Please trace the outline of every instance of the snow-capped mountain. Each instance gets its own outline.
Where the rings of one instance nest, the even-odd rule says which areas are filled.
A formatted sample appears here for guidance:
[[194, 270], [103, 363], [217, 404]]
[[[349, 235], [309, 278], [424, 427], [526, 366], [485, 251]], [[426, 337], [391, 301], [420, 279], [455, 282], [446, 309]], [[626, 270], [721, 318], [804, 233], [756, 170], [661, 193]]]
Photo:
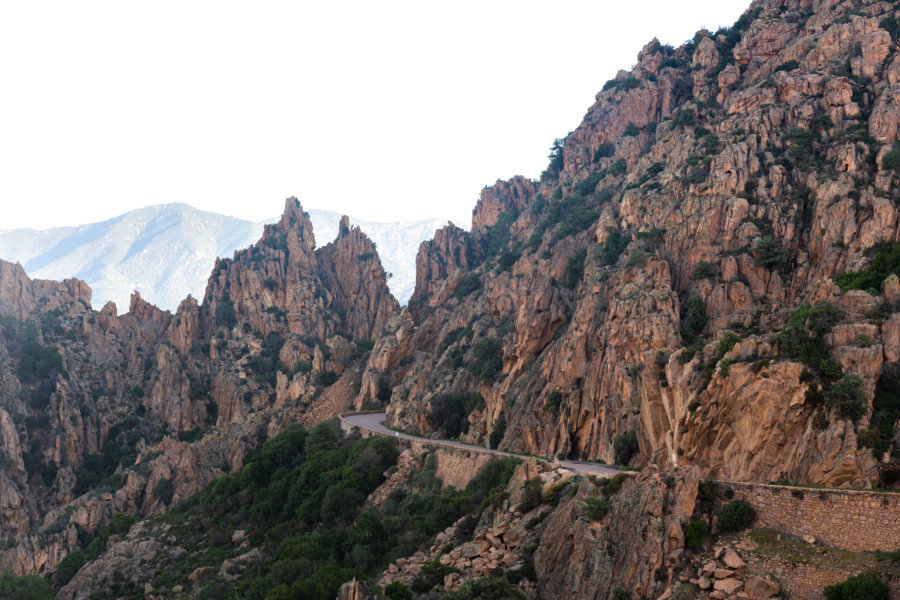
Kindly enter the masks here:
[[[120, 313], [127, 311], [131, 294], [135, 289], [148, 301], [164, 309], [175, 310], [181, 300], [189, 294], [202, 299], [208, 277], [216, 257], [229, 257], [236, 250], [249, 246], [260, 238], [264, 224], [199, 210], [183, 203], [171, 203], [134, 210], [103, 222], [44, 230], [24, 229], [0, 231], [0, 258], [21, 263], [30, 277], [59, 280], [73, 276], [85, 280], [93, 290], [92, 304], [98, 308], [110, 300], [115, 302]], [[429, 239], [444, 222], [436, 219], [387, 223], [363, 221], [351, 218], [351, 224], [359, 226], [376, 243], [385, 270], [393, 275], [388, 282], [392, 292], [403, 305], [412, 294], [415, 282], [415, 255], [422, 240]], [[318, 246], [336, 238], [340, 214], [332, 211], [309, 210]]]

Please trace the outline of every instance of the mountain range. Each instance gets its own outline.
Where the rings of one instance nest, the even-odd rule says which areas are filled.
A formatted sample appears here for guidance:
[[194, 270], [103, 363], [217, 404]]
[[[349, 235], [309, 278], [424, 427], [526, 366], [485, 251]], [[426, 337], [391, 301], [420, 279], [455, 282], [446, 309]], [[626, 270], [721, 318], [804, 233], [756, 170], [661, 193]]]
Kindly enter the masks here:
[[[138, 291], [144, 299], [162, 308], [173, 311], [187, 294], [201, 298], [209, 272], [217, 257], [226, 257], [258, 240], [266, 222], [256, 222], [199, 210], [185, 203], [170, 203], [137, 209], [101, 222], [43, 230], [19, 229], [0, 231], [0, 258], [21, 263], [30, 277], [57, 280], [75, 276], [93, 288], [92, 303], [97, 309], [109, 301], [115, 302], [120, 313], [128, 309], [131, 292]], [[445, 224], [440, 218], [386, 223], [351, 219], [352, 224], [360, 226], [376, 242], [385, 269], [389, 274], [389, 290], [404, 305], [412, 294], [415, 282], [415, 258], [419, 245]], [[321, 245], [335, 239], [338, 229], [340, 213], [314, 209], [308, 211], [316, 233], [316, 243]]]

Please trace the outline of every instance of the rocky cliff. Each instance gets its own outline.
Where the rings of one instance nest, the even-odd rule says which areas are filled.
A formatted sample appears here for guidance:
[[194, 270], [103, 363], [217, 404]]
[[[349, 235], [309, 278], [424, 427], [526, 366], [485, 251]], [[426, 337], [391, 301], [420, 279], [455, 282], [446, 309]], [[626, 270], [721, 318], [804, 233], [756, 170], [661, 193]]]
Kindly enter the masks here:
[[315, 251], [311, 224], [296, 199], [288, 199], [282, 220], [267, 227], [260, 243], [216, 264], [203, 304], [188, 296], [174, 314], [158, 309], [134, 293], [127, 315], [119, 316], [112, 302], [97, 313], [90, 308], [91, 289], [74, 278], [60, 283], [28, 279], [21, 266], [0, 261], [0, 316], [3, 342], [0, 346], [0, 532], [8, 541], [0, 551], [0, 568], [22, 573], [42, 573], [53, 569], [85, 536], [95, 535], [115, 513], [150, 516], [193, 494], [221, 474], [241, 467], [248, 451], [292, 422], [328, 419], [347, 407], [360, 378], [350, 367], [363, 359], [374, 339], [400, 308], [391, 295], [373, 243], [359, 229], [342, 220], [339, 239]]
[[[898, 135], [896, 25], [895, 5], [883, 2], [756, 1], [731, 29], [699, 33], [679, 49], [652, 42], [641, 51], [635, 68], [606, 83], [580, 125], [556, 146], [540, 182], [516, 178], [485, 189], [473, 213], [471, 234], [449, 225], [421, 246], [417, 261], [417, 287], [408, 310], [376, 345], [362, 379], [391, 386], [389, 412], [392, 425], [425, 434], [441, 431], [445, 399], [475, 392], [484, 399], [467, 409], [463, 437], [531, 453], [662, 466], [697, 465], [708, 474], [738, 480], [786, 480], [827, 485], [880, 485], [897, 460], [897, 411], [876, 400], [876, 389], [889, 389], [884, 366], [897, 362], [897, 263], [889, 246], [899, 238], [894, 144]], [[357, 405], [376, 399], [376, 385], [363, 386]]]

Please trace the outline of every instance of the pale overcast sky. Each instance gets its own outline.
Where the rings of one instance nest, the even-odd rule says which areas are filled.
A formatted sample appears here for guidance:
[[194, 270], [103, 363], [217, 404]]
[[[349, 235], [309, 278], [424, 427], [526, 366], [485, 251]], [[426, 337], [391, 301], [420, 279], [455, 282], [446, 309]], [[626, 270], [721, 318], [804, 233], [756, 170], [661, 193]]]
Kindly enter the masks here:
[[297, 195], [306, 208], [332, 209], [375, 221], [440, 216], [466, 227], [482, 186], [518, 174], [536, 178], [545, 167], [551, 142], [576, 127], [605, 81], [634, 64], [638, 50], [654, 36], [677, 46], [700, 28], [731, 25], [750, 0], [634, 1], [380, 1], [91, 1], [3, 2], [0, 6], [0, 206], [0, 229], [69, 225], [101, 220], [151, 203], [186, 202], [202, 209], [257, 220], [279, 215], [286, 196]]

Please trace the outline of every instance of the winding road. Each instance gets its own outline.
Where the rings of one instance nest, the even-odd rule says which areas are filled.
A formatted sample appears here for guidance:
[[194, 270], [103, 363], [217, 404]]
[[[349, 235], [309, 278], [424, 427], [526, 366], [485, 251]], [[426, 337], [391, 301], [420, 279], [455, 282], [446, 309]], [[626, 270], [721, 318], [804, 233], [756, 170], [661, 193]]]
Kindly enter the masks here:
[[[339, 416], [340, 420], [348, 425], [388, 437], [418, 441], [438, 445], [468, 450], [500, 456], [520, 457], [515, 454], [449, 440], [429, 439], [390, 430], [384, 424], [386, 417], [386, 412], [356, 414], [350, 413]], [[550, 463], [582, 475], [590, 475], [600, 477], [610, 477], [623, 472], [615, 468], [589, 462], [575, 461], [559, 461], [552, 459], [543, 459]]]

